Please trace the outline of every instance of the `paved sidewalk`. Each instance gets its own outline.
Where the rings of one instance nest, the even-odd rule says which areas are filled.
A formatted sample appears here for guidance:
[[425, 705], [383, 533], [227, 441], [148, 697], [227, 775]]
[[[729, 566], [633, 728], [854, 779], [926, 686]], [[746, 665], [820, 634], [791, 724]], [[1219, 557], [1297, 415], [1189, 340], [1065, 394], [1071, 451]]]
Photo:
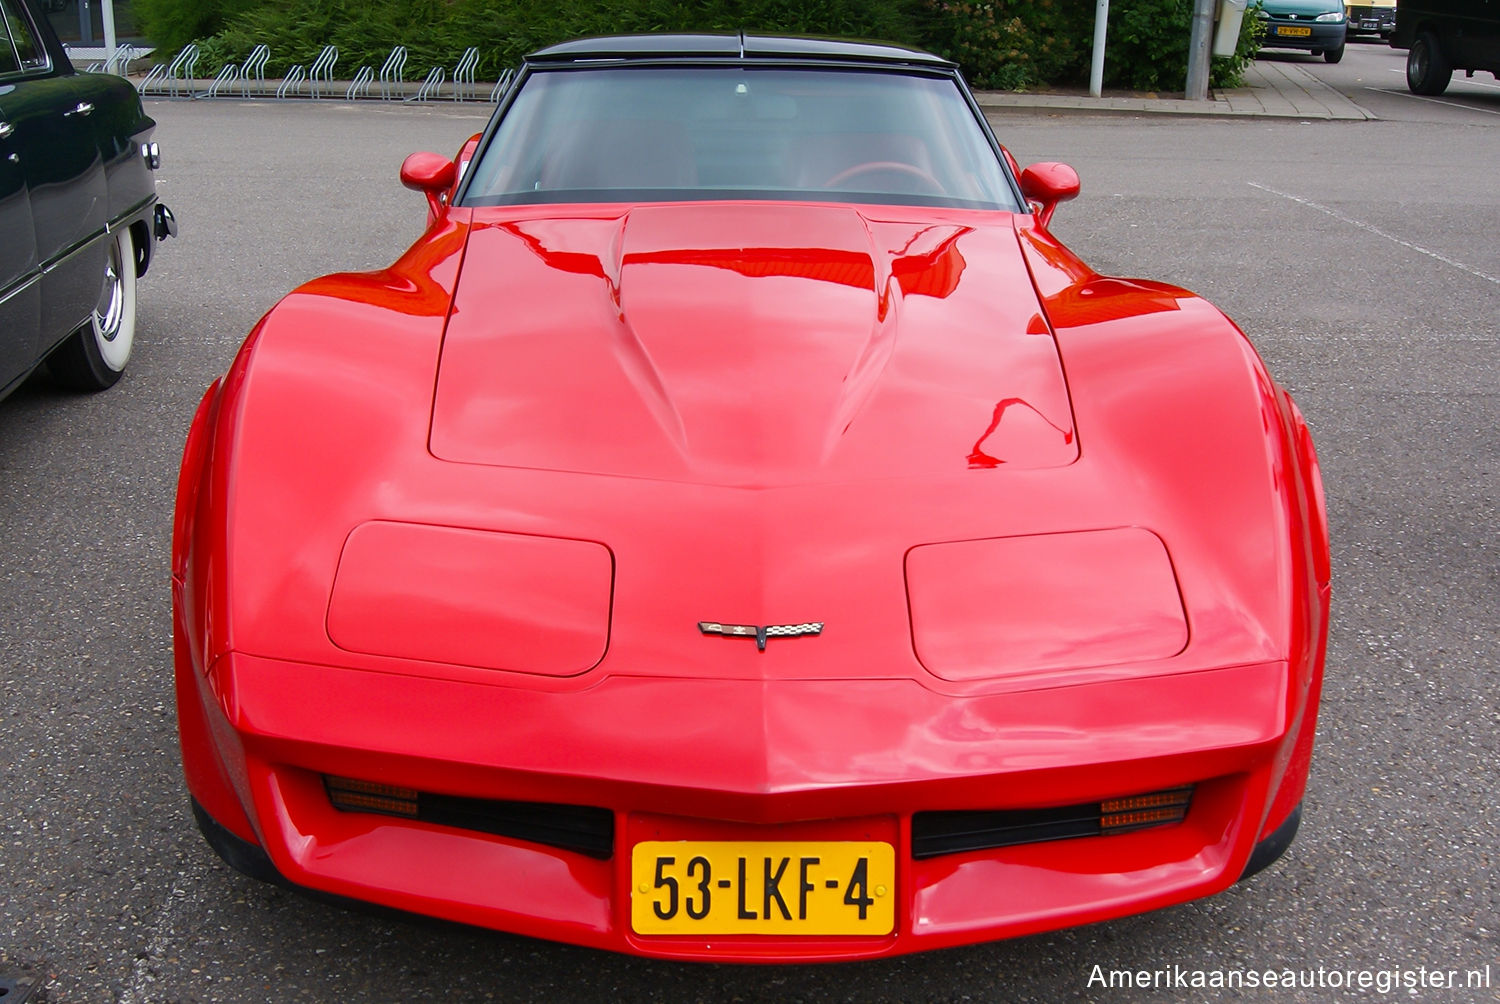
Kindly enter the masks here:
[[1211, 91], [1211, 101], [1188, 101], [1179, 97], [1123, 97], [982, 91], [975, 94], [982, 108], [1049, 111], [1156, 114], [1234, 117], [1270, 117], [1335, 120], [1364, 120], [1376, 117], [1296, 64], [1274, 60], [1257, 60], [1246, 70], [1244, 87]]

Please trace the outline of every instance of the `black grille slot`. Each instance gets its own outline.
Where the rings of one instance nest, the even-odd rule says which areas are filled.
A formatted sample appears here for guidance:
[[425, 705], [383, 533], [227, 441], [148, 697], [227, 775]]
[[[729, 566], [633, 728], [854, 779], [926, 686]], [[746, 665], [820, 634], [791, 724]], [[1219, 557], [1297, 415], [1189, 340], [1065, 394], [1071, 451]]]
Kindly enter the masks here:
[[920, 812], [913, 816], [912, 853], [918, 859], [947, 854], [1086, 836], [1098, 836], [1101, 832], [1099, 803], [1089, 805], [1037, 810], [953, 811]]
[[476, 799], [423, 793], [418, 798], [418, 819], [426, 822], [499, 835], [574, 851], [601, 860], [612, 857], [614, 838], [614, 813], [602, 808], [556, 804]]
[[608, 809], [574, 805], [483, 799], [435, 794], [377, 782], [324, 775], [324, 786], [332, 806], [341, 811], [388, 815], [477, 832], [482, 832], [564, 849], [602, 860], [612, 857], [614, 837], [614, 814]]
[[917, 812], [912, 821], [912, 856], [917, 859], [1025, 844], [1117, 833], [1180, 822], [1186, 816], [1193, 789], [1188, 787], [1105, 801], [1039, 809]]

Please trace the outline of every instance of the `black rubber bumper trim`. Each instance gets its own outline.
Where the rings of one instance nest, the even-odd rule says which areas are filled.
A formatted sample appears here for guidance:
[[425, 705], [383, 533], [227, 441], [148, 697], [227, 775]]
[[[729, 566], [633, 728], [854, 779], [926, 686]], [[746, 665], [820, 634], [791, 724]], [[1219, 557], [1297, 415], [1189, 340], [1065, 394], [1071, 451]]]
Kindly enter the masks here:
[[236, 870], [255, 879], [287, 887], [292, 887], [276, 868], [262, 847], [244, 840], [224, 827], [211, 816], [196, 799], [190, 797], [192, 811], [198, 826], [206, 841], [219, 857]]
[[1280, 827], [1264, 840], [1257, 844], [1239, 880], [1243, 881], [1264, 869], [1279, 859], [1293, 842], [1298, 830], [1302, 813], [1302, 804], [1299, 803]]

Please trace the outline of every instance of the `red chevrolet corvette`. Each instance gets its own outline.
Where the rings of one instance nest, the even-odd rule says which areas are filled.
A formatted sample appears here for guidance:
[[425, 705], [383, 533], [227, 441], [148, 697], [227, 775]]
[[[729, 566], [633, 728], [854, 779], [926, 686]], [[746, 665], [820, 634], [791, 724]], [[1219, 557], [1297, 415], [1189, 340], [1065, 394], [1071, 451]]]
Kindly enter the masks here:
[[254, 877], [508, 931], [662, 958], [780, 961], [874, 957], [1036, 932], [1155, 908], [1220, 891], [1278, 858], [1295, 834], [1311, 755], [1327, 628], [1330, 559], [1317, 462], [1304, 420], [1238, 329], [1209, 303], [1171, 285], [1097, 275], [1047, 232], [1055, 205], [1078, 194], [1078, 176], [1058, 163], [1015, 170], [951, 63], [892, 46], [736, 35], [600, 38], [548, 48], [527, 59], [486, 131], [449, 159], [413, 154], [401, 178], [428, 198], [427, 232], [387, 271], [325, 276], [294, 291], [262, 320], [194, 416], [181, 470], [173, 553], [175, 668], [185, 775], [200, 829], [225, 861]]

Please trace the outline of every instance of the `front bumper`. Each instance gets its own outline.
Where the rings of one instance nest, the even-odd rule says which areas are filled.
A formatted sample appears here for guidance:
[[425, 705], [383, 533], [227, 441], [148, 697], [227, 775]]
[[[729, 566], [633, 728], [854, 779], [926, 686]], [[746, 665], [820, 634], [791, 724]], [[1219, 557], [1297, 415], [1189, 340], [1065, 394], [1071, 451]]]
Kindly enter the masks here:
[[[1258, 864], [1300, 797], [1306, 764], [1292, 753], [1312, 731], [1311, 694], [1289, 694], [1287, 666], [1274, 664], [985, 697], [951, 698], [903, 681], [693, 681], [614, 678], [584, 692], [550, 693], [281, 662], [230, 654], [203, 675], [178, 651], [179, 711], [189, 786], [210, 842], [239, 870], [303, 888], [496, 929], [647, 956], [724, 961], [784, 961], [868, 958], [1026, 934], [1139, 912], [1220, 891]], [[641, 936], [631, 930], [631, 850], [639, 840], [727, 840], [786, 841], [879, 840], [895, 847], [895, 930], [877, 937]], [[1039, 808], [1129, 795], [1194, 784], [1192, 806], [1182, 823], [1116, 835], [1080, 837], [917, 858], [912, 855], [913, 814], [926, 811]], [[604, 807], [613, 815], [613, 849], [603, 857], [477, 830], [333, 808], [323, 781], [327, 775], [370, 779], [445, 795]], [[549, 742], [563, 720], [581, 723], [574, 736]], [[794, 749], [796, 781], [777, 758]]]
[[[1347, 22], [1333, 23], [1324, 23], [1302, 20], [1291, 20], [1273, 18], [1262, 21], [1265, 28], [1265, 35], [1261, 43], [1261, 48], [1290, 48], [1325, 51], [1337, 48], [1345, 43]], [[1284, 34], [1280, 32], [1309, 30], [1306, 36]]]
[[170, 237], [177, 237], [178, 225], [174, 215], [170, 209], [163, 204], [159, 203], [154, 208], [152, 229], [153, 237], [158, 241], [163, 241]]
[[1351, 36], [1358, 34], [1376, 34], [1386, 37], [1395, 30], [1395, 8], [1348, 7], [1347, 33]]

